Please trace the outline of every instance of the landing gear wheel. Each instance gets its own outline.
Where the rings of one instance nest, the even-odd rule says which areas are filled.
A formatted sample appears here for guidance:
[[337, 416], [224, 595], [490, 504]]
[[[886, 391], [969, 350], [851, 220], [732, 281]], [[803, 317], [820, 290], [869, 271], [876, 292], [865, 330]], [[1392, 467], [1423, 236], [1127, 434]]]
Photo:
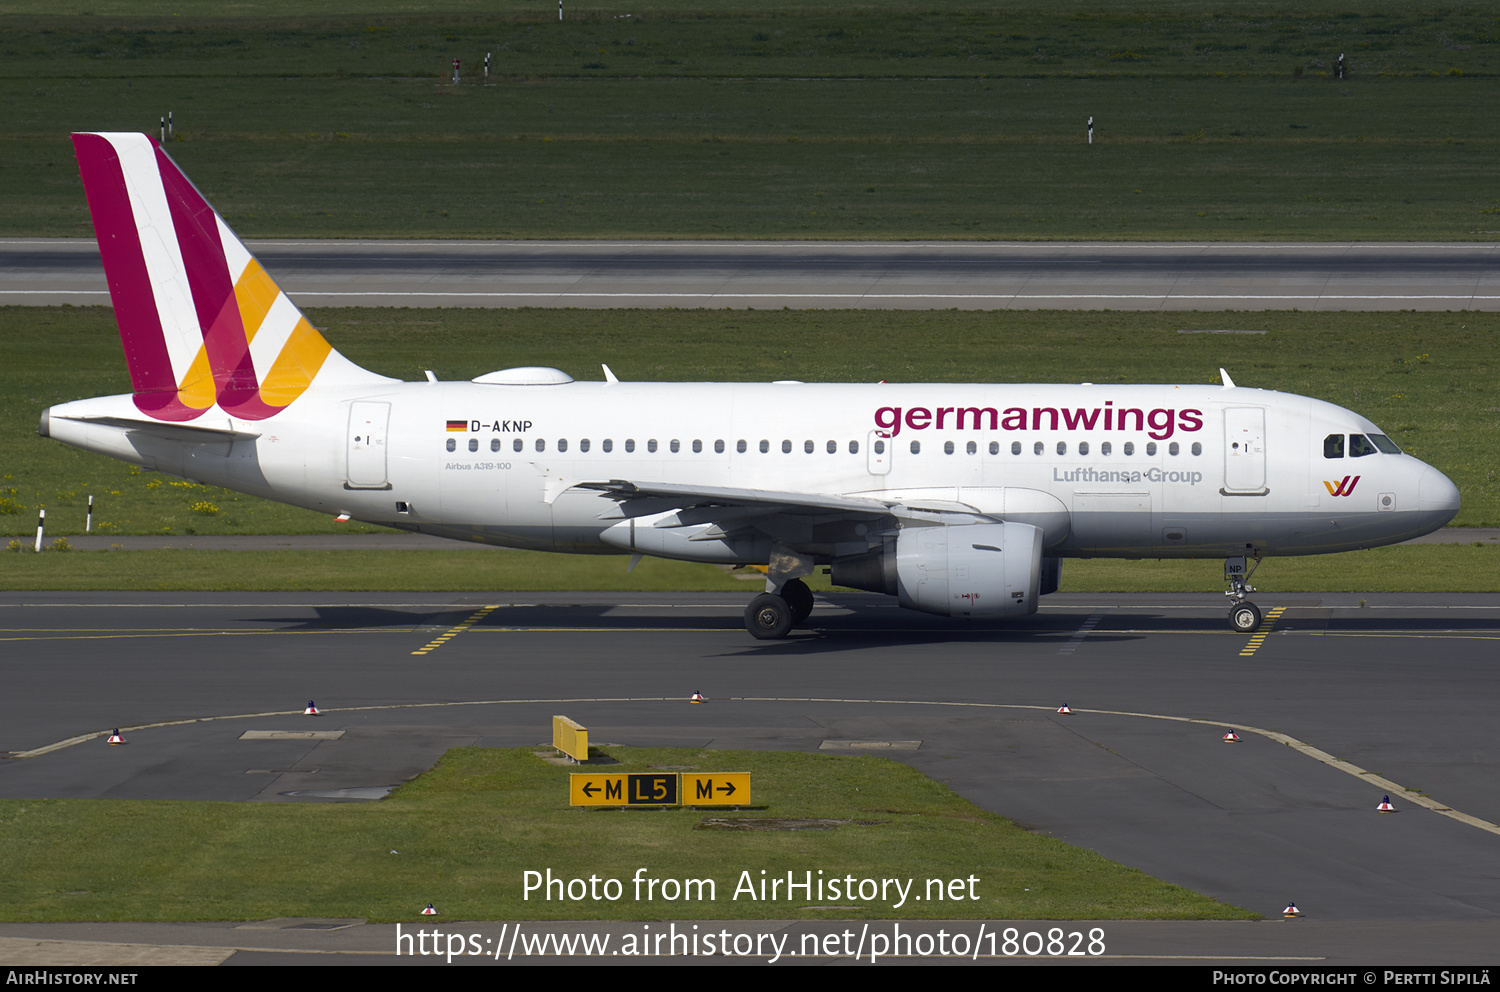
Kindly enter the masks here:
[[799, 626], [807, 619], [814, 607], [814, 597], [810, 590], [802, 580], [794, 579], [785, 583], [782, 588], [781, 595], [788, 603], [792, 612], [792, 626]]
[[1244, 602], [1234, 605], [1229, 614], [1229, 622], [1232, 630], [1241, 633], [1250, 633], [1257, 629], [1261, 622], [1262, 617], [1259, 609], [1253, 603]]
[[794, 614], [791, 605], [782, 596], [765, 593], [754, 598], [746, 608], [744, 613], [746, 628], [756, 639], [779, 639], [785, 637], [794, 624]]

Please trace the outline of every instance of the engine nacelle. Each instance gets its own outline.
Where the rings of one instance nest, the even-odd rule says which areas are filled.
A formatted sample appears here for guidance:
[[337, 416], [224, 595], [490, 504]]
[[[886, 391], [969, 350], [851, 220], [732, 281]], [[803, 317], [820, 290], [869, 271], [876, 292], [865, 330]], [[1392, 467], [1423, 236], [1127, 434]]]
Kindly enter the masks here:
[[834, 584], [897, 595], [902, 607], [945, 616], [964, 617], [1020, 617], [1036, 612], [1040, 593], [1043, 543], [1042, 530], [1029, 524], [1007, 523], [905, 528], [880, 551], [834, 562], [830, 571]]

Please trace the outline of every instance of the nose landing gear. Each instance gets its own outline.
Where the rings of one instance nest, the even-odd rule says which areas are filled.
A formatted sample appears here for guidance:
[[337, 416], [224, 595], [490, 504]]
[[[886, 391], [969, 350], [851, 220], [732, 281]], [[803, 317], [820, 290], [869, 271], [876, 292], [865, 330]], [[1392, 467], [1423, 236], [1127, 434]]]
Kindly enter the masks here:
[[1230, 628], [1238, 633], [1251, 633], [1261, 624], [1262, 615], [1258, 607], [1247, 600], [1246, 595], [1257, 590], [1247, 582], [1261, 561], [1257, 553], [1247, 571], [1247, 559], [1243, 557], [1231, 558], [1225, 560], [1225, 577], [1232, 587], [1224, 594], [1232, 600], [1228, 617]]

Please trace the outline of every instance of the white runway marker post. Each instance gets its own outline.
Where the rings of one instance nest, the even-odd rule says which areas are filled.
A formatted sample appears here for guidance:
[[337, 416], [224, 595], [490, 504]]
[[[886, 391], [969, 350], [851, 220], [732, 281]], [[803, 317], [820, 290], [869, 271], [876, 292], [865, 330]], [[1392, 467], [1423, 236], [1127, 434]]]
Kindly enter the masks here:
[[34, 549], [36, 553], [41, 553], [45, 520], [45, 509], [40, 509], [39, 514]]

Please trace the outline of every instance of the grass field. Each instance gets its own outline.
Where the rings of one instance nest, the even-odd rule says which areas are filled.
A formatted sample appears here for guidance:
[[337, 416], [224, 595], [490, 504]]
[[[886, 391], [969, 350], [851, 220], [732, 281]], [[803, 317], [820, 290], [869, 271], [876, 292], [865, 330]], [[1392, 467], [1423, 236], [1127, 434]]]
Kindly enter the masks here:
[[[379, 922], [420, 920], [419, 909], [433, 901], [447, 920], [773, 919], [1247, 919], [1255, 916], [1030, 832], [966, 802], [908, 767], [885, 759], [759, 752], [608, 748], [611, 771], [749, 771], [756, 809], [739, 813], [684, 808], [661, 812], [599, 812], [568, 807], [568, 768], [551, 766], [524, 750], [460, 749], [382, 802], [363, 804], [220, 803], [63, 800], [0, 800], [0, 826], [6, 838], [6, 884], [0, 897], [0, 917], [15, 922], [70, 920], [244, 920], [280, 917], [357, 917]], [[742, 871], [758, 882], [760, 870], [912, 880], [922, 892], [927, 878], [962, 879], [962, 900], [850, 901], [820, 908], [803, 899], [753, 900], [736, 892]], [[548, 870], [563, 878], [620, 879], [623, 895], [617, 899], [543, 901], [523, 895], [523, 872]], [[836, 829], [756, 832], [704, 829], [702, 821], [714, 815], [824, 818], [847, 821]], [[656, 879], [712, 879], [714, 889], [694, 888], [692, 900], [636, 899], [631, 879], [642, 866]]]
[[[1490, 110], [1500, 102], [1500, 26], [1481, 4], [1393, 4], [1287, 13], [1265, 4], [1226, 15], [1207, 3], [1167, 3], [1129, 8], [1052, 3], [1004, 13], [969, 4], [937, 12], [895, 1], [842, 8], [765, 8], [722, 0], [584, 12], [560, 23], [544, 4], [437, 13], [418, 1], [299, 18], [289, 3], [216, 6], [146, 4], [88, 15], [11, 4], [0, 25], [0, 235], [88, 235], [89, 225], [66, 134], [71, 130], [153, 130], [170, 109], [178, 132], [170, 150], [244, 236], [1363, 239], [1493, 240], [1500, 223], [1490, 166], [1500, 149]], [[469, 68], [455, 87], [447, 66], [455, 56]], [[488, 86], [480, 70], [486, 51], [496, 58]], [[1346, 53], [1347, 79], [1333, 78], [1338, 53]]]

